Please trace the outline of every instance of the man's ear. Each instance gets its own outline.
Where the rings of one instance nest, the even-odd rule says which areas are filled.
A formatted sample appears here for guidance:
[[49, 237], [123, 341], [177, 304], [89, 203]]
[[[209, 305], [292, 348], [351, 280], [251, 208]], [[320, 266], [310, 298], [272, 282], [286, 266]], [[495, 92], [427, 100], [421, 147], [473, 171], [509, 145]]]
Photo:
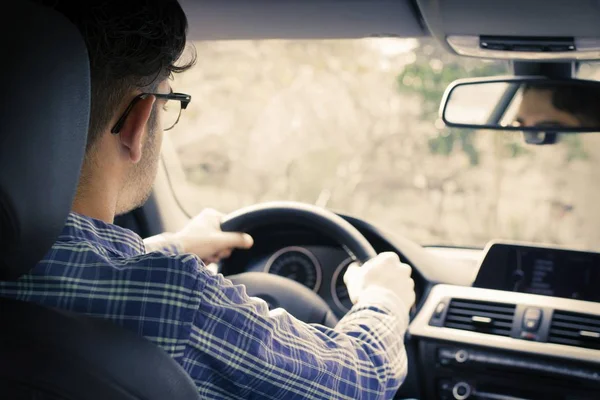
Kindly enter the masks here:
[[146, 128], [148, 124], [156, 97], [149, 95], [139, 100], [132, 109], [128, 115], [126, 120], [119, 134], [120, 144], [130, 159], [134, 164], [140, 162], [142, 155], [142, 148], [147, 130]]

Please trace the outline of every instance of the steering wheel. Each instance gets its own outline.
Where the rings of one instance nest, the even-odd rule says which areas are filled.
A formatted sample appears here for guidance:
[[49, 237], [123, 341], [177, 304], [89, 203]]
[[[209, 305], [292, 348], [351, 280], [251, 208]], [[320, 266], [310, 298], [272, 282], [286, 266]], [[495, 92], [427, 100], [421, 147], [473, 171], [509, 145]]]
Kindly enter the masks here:
[[[252, 206], [241, 209], [225, 217], [221, 224], [222, 231], [233, 232], [247, 232], [254, 229], [274, 224], [288, 223], [317, 230], [338, 243], [348, 251], [358, 262], [363, 263], [376, 256], [375, 250], [360, 232], [344, 219], [337, 215], [322, 208], [303, 203], [289, 202], [272, 202]], [[248, 295], [263, 298], [272, 307], [282, 307], [301, 321], [309, 323], [317, 323], [331, 327], [335, 326], [337, 319], [325, 301], [317, 294], [299, 283], [287, 278], [272, 274], [257, 272], [247, 272], [226, 277], [234, 283], [246, 285]]]

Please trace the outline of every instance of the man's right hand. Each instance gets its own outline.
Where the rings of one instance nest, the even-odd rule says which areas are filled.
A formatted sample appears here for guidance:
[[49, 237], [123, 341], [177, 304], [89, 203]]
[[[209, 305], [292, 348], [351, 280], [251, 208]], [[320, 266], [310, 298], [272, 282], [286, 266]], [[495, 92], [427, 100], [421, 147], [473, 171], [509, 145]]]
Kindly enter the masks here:
[[253, 240], [251, 236], [245, 233], [237, 232], [223, 232], [221, 229], [221, 221], [224, 216], [222, 213], [213, 209], [205, 209], [199, 215], [194, 218], [179, 232], [175, 234], [175, 236], [183, 248], [183, 252], [195, 254], [207, 264], [219, 262], [221, 260], [229, 257], [234, 249], [249, 249], [253, 244]]
[[344, 282], [346, 283], [350, 297], [353, 303], [360, 301], [361, 294], [368, 290], [373, 289], [380, 291], [388, 291], [396, 295], [404, 304], [409, 310], [415, 301], [414, 282], [411, 277], [411, 267], [405, 264], [401, 263], [397, 254], [392, 252], [386, 252], [379, 255], [360, 266], [355, 263], [349, 266], [344, 276]]

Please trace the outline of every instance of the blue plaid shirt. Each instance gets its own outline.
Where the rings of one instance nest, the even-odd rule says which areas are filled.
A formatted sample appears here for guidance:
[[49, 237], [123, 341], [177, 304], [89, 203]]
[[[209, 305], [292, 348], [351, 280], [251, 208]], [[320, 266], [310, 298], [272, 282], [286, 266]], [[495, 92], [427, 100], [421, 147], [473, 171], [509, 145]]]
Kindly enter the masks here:
[[360, 301], [334, 329], [302, 323], [283, 310], [270, 311], [263, 300], [247, 297], [244, 286], [235, 286], [221, 275], [210, 272], [195, 255], [175, 254], [176, 248], [146, 254], [143, 240], [131, 231], [72, 213], [59, 239], [46, 256], [31, 272], [16, 282], [0, 282], [0, 295], [107, 319], [148, 339], [168, 352], [195, 381], [202, 399], [369, 399], [392, 398], [406, 375], [406, 356], [403, 339], [407, 324], [407, 311], [403, 305], [377, 292], [365, 293]]

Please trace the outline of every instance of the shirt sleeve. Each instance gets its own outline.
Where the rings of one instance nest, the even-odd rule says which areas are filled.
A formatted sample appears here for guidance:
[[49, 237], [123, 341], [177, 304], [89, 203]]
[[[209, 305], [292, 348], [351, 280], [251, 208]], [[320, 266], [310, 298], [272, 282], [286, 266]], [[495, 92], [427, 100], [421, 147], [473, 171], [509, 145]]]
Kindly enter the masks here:
[[162, 253], [166, 255], [179, 255], [183, 253], [183, 251], [180, 243], [173, 239], [173, 234], [167, 233], [160, 234], [150, 237], [143, 240], [145, 248], [146, 253], [158, 252]]
[[332, 329], [323, 326], [303, 323], [281, 309], [270, 311], [265, 301], [247, 296], [244, 286], [233, 284], [221, 275], [212, 274], [201, 269], [197, 290], [198, 308], [189, 330], [189, 338], [183, 362], [184, 367], [196, 383], [203, 398], [320, 399], [388, 399], [393, 397], [406, 376], [407, 368], [406, 352], [403, 343], [408, 321], [408, 309], [397, 296], [391, 293], [373, 291], [361, 295], [361, 301]]

